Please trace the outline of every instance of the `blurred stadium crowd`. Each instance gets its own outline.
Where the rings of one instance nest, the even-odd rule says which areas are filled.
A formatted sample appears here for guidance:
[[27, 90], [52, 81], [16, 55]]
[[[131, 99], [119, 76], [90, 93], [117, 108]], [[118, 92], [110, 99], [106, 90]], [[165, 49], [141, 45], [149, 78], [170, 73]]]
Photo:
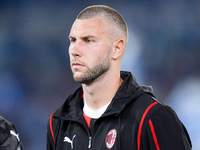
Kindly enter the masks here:
[[140, 84], [152, 85], [159, 100], [170, 105], [176, 112], [185, 125], [188, 130], [192, 140], [194, 150], [200, 149], [200, 118], [200, 45], [200, 1], [196, 0], [171, 0], [167, 1], [153, 0], [83, 0], [85, 1], [77, 0], [72, 1], [62, 0], [33, 0], [1, 0], [0, 3], [0, 115], [7, 119], [15, 124], [20, 134], [24, 149], [33, 150], [40, 150], [45, 149], [46, 133], [46, 127], [47, 121], [52, 112], [62, 104], [69, 94], [75, 90], [80, 85], [74, 82], [72, 76], [69, 64], [68, 51], [69, 42], [68, 37], [69, 31], [75, 18], [80, 11], [87, 6], [95, 4], [104, 4], [112, 7], [118, 10], [124, 17], [128, 24], [129, 30], [129, 41], [122, 65], [122, 70], [128, 70], [132, 72]]

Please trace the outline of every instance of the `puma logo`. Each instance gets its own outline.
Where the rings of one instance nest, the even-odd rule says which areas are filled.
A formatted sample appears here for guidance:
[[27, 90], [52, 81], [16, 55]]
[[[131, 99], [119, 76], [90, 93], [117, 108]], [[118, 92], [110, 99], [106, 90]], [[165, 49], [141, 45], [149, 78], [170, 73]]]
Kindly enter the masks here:
[[76, 136], [75, 134], [72, 139], [72, 141], [69, 137], [65, 136], [63, 141], [66, 142], [70, 143], [71, 145], [71, 149], [73, 149], [73, 141]]
[[19, 134], [16, 133], [12, 130], [10, 130], [10, 134], [16, 137], [19, 143], [20, 140], [19, 137]]

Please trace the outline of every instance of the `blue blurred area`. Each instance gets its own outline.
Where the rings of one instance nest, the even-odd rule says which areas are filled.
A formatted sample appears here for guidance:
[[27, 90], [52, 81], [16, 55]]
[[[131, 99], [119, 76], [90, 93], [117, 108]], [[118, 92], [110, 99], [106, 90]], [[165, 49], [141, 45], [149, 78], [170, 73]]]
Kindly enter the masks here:
[[46, 133], [46, 127], [47, 121], [52, 112], [62, 104], [69, 94], [73, 92], [79, 85], [73, 81], [72, 74], [69, 66], [68, 49], [69, 44], [68, 40], [68, 36], [72, 23], [79, 12], [88, 5], [99, 4], [104, 4], [112, 7], [118, 10], [124, 17], [128, 24], [129, 30], [129, 41], [122, 65], [122, 70], [128, 70], [133, 73], [140, 84], [152, 85], [159, 100], [164, 102], [172, 106], [180, 117], [190, 134], [193, 144], [193, 150], [200, 149], [200, 137], [196, 130], [200, 125], [199, 119], [200, 111], [197, 106], [200, 106], [200, 34], [200, 1], [196, 0], [184, 0], [180, 1], [176, 0], [163, 1], [157, 0], [90, 0], [82, 1], [76, 0], [72, 1], [56, 0], [47, 1], [43, 0], [37, 0], [33, 1], [29, 0], [1, 0], [0, 3], [0, 115], [7, 119], [15, 124], [20, 134], [24, 149], [33, 150], [40, 150], [45, 149]]

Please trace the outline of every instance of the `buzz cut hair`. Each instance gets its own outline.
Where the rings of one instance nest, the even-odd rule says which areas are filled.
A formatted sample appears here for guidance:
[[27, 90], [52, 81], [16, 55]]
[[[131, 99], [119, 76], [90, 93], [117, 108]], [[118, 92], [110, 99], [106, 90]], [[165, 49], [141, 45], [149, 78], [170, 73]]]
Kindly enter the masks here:
[[114, 9], [110, 7], [103, 5], [94, 5], [87, 7], [80, 12], [77, 17], [77, 19], [81, 20], [94, 18], [97, 17], [102, 17], [107, 21], [111, 23], [111, 26], [116, 28], [118, 33], [121, 33], [125, 41], [125, 45], [127, 44], [128, 38], [128, 29], [126, 21], [124, 19], [120, 13]]

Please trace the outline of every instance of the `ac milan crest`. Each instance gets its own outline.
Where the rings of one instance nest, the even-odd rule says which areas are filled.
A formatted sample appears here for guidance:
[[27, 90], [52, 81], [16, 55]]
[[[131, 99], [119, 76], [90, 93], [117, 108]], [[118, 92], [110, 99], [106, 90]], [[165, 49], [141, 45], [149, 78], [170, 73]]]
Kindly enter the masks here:
[[112, 148], [114, 144], [116, 139], [117, 133], [116, 129], [113, 129], [109, 131], [106, 136], [105, 143], [107, 148], [110, 149]]

